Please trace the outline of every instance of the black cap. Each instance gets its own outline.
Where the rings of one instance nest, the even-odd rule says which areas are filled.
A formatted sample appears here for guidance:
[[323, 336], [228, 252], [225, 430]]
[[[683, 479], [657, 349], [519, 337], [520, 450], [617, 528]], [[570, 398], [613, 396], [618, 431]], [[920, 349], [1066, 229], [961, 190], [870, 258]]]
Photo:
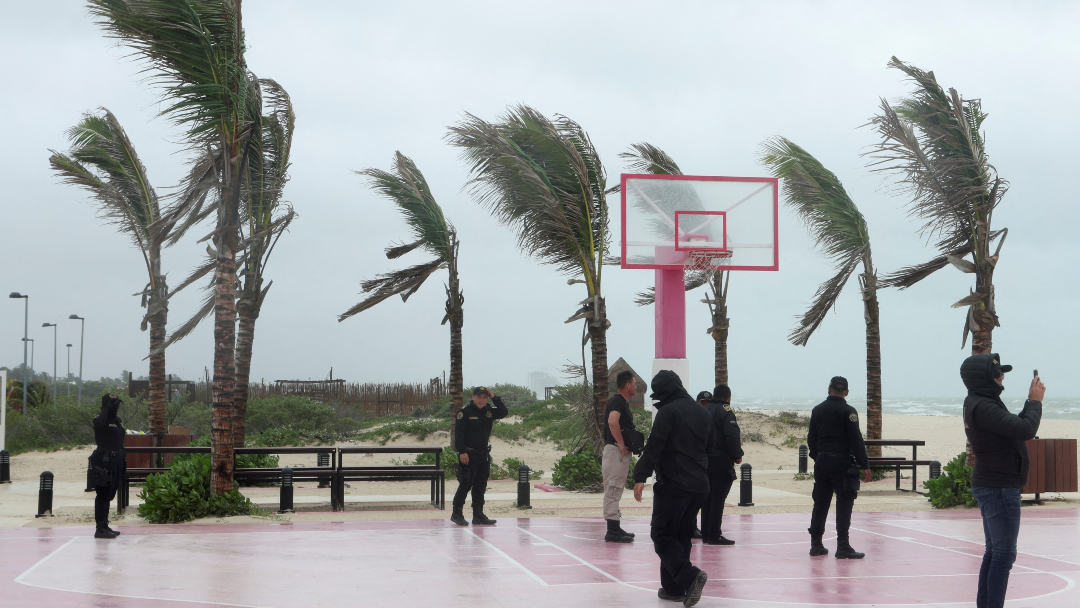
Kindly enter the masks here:
[[486, 394], [488, 391], [487, 387], [482, 386], [478, 386], [474, 388], [473, 393], [474, 396], [482, 394]]
[[848, 383], [847, 379], [841, 376], [834, 376], [831, 380], [829, 385], [831, 389], [839, 391], [848, 391]]
[[1013, 366], [1009, 365], [1000, 365], [1000, 357], [996, 354], [994, 354], [991, 363], [991, 374], [996, 376], [999, 371], [1002, 374], [1012, 371]]
[[699, 401], [708, 401], [712, 400], [713, 396], [709, 391], [700, 391], [694, 400]]

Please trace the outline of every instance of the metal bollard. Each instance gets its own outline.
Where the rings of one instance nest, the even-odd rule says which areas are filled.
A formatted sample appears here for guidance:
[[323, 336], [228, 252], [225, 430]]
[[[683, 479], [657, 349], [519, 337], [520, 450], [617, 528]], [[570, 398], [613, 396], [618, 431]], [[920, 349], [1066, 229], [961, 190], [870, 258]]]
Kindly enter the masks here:
[[295, 513], [293, 501], [293, 468], [287, 467], [282, 470], [280, 490], [279, 507], [278, 513]]
[[808, 449], [806, 445], [799, 445], [799, 457], [798, 472], [804, 475], [808, 473]]
[[941, 476], [941, 464], [938, 460], [933, 460], [929, 466], [929, 470], [930, 478], [933, 479], [937, 478]]
[[[317, 454], [317, 466], [322, 467], [330, 467], [330, 453], [323, 452]], [[320, 476], [318, 488], [326, 488], [330, 487], [330, 476]]]
[[752, 499], [752, 466], [748, 463], [743, 463], [740, 468], [740, 501], [737, 505], [741, 507], [750, 506], [754, 506]]
[[52, 472], [48, 471], [44, 471], [40, 476], [38, 512], [35, 516], [36, 518], [47, 517], [52, 517], [53, 485], [54, 476]]
[[518, 467], [517, 508], [526, 508], [531, 509], [530, 488], [530, 468], [524, 464]]
[[10, 456], [8, 450], [0, 450], [0, 484], [11, 483], [10, 474]]

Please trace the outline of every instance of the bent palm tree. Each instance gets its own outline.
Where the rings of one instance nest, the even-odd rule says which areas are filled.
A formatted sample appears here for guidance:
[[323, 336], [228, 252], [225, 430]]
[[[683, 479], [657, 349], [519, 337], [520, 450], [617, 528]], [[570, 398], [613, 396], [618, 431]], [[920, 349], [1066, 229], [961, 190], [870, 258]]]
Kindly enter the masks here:
[[[216, 228], [206, 239], [213, 241], [207, 250], [215, 262], [214, 386], [213, 391], [211, 492], [222, 494], [233, 489], [232, 411], [235, 388], [236, 257], [239, 246], [240, 200], [247, 162], [258, 139], [251, 137], [254, 123], [244, 108], [251, 98], [242, 27], [242, 0], [89, 0], [89, 11], [101, 20], [103, 28], [147, 63], [152, 80], [162, 87], [162, 97], [168, 106], [161, 112], [186, 131], [187, 144], [198, 154], [175, 206], [158, 224], [160, 230], [170, 230], [181, 222], [171, 238], [178, 239], [189, 227], [216, 211]], [[209, 195], [214, 204], [204, 205]]]
[[[954, 308], [967, 307], [968, 311], [964, 326], [962, 348], [966, 345], [968, 333], [972, 332], [972, 354], [992, 352], [992, 331], [1000, 324], [996, 312], [993, 274], [1008, 229], [994, 232], [991, 226], [993, 212], [1009, 187], [989, 163], [980, 129], [987, 116], [982, 110], [980, 99], [964, 100], [955, 89], [943, 90], [932, 72], [926, 72], [893, 57], [888, 66], [903, 72], [916, 84], [915, 91], [894, 107], [882, 98], [881, 111], [870, 123], [882, 138], [873, 151], [871, 167], [895, 175], [899, 192], [912, 197], [908, 205], [909, 213], [925, 221], [919, 232], [928, 238], [935, 238], [939, 256], [923, 264], [907, 267], [883, 277], [882, 287], [908, 288], [950, 263], [962, 272], [975, 275], [975, 288], [966, 296], [953, 304]], [[991, 244], [1000, 237], [996, 248], [991, 254]], [[963, 259], [970, 254], [974, 261]]]
[[141, 324], [142, 331], [150, 327], [149, 396], [149, 431], [159, 443], [166, 430], [165, 375], [165, 357], [163, 345], [166, 331], [169, 292], [161, 265], [161, 246], [169, 234], [154, 231], [150, 227], [160, 219], [159, 201], [133, 145], [116, 118], [109, 110], [102, 108], [99, 114], [86, 113], [80, 123], [67, 132], [72, 147], [67, 155], [52, 150], [50, 165], [64, 183], [80, 186], [92, 194], [99, 204], [103, 217], [132, 239], [143, 255], [149, 277], [149, 283], [140, 294], [143, 307], [147, 309]]
[[[872, 261], [870, 237], [865, 219], [837, 177], [804, 149], [783, 137], [777, 137], [762, 143], [760, 159], [774, 177], [782, 179], [785, 204], [797, 214], [822, 253], [834, 263], [837, 274], [819, 286], [813, 303], [788, 338], [793, 344], [804, 346], [835, 304], [846, 283], [861, 263], [863, 271], [859, 278], [863, 303], [866, 337], [867, 439], [881, 439], [882, 409], [879, 310], [877, 298], [877, 274]], [[880, 456], [880, 447], [869, 447], [871, 455]]]
[[[712, 323], [707, 332], [714, 338], [714, 384], [728, 384], [728, 368], [727, 343], [730, 320], [727, 315], [726, 301], [731, 271], [715, 270], [688, 272], [684, 276], [685, 290], [689, 292], [703, 285], [709, 285], [711, 297], [708, 293], [702, 302], [708, 304]], [[629, 150], [618, 155], [629, 162], [627, 167], [632, 173], [666, 175], [683, 175], [682, 171], [672, 158], [660, 148], [648, 143], [632, 144]], [[634, 302], [640, 306], [653, 305], [655, 300], [655, 288], [650, 288], [646, 291], [638, 293]]]
[[440, 206], [436, 201], [423, 175], [410, 158], [396, 151], [391, 172], [371, 168], [356, 172], [367, 177], [370, 185], [375, 191], [398, 206], [412, 232], [413, 243], [392, 245], [385, 250], [388, 259], [395, 259], [419, 248], [436, 257], [427, 262], [381, 275], [361, 283], [363, 292], [369, 296], [339, 316], [339, 322], [370, 308], [395, 295], [400, 295], [404, 303], [431, 275], [445, 267], [449, 272], [446, 294], [445, 315], [441, 324], [450, 323], [450, 374], [449, 385], [452, 403], [451, 418], [451, 442], [455, 441], [453, 427], [456, 423], [456, 415], [463, 405], [462, 342], [463, 310], [463, 296], [458, 279], [458, 258], [459, 244], [454, 226], [445, 216]]
[[602, 432], [608, 389], [606, 332], [609, 326], [601, 287], [602, 267], [610, 239], [605, 191], [606, 179], [604, 168], [589, 137], [579, 124], [564, 116], [557, 116], [553, 122], [527, 105], [512, 106], [498, 122], [490, 123], [471, 115], [450, 129], [448, 137], [450, 144], [461, 149], [462, 156], [470, 166], [472, 194], [502, 223], [516, 232], [519, 246], [525, 253], [583, 282], [589, 295], [566, 323], [584, 319], [586, 323], [582, 346], [592, 341], [593, 403], [596, 426], [590, 432]]

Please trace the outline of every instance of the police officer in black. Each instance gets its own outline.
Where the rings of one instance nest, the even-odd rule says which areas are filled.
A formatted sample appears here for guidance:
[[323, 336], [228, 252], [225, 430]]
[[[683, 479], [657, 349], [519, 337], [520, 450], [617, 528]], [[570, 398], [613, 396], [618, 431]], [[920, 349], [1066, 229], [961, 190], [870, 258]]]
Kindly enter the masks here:
[[[486, 387], [475, 387], [472, 400], [458, 412], [455, 433], [455, 447], [459, 453], [458, 474], [459, 486], [454, 497], [451, 521], [458, 525], [469, 525], [462, 514], [467, 494], [472, 491], [473, 525], [493, 525], [497, 521], [487, 517], [483, 512], [485, 490], [490, 472], [490, 448], [489, 441], [494, 420], [498, 420], [506, 417], [508, 410], [499, 397]], [[489, 398], [493, 404], [488, 404]]]
[[121, 533], [108, 527], [108, 518], [109, 504], [115, 496], [122, 478], [126, 470], [126, 456], [124, 448], [124, 439], [126, 432], [118, 416], [118, 411], [121, 401], [116, 394], [110, 393], [102, 396], [100, 413], [92, 421], [96, 448], [89, 458], [90, 467], [94, 476], [96, 493], [95, 504], [95, 513], [96, 529], [94, 537], [100, 539], [113, 539]]
[[833, 494], [837, 497], [836, 513], [837, 547], [835, 558], [840, 559], [862, 559], [865, 553], [856, 552], [849, 544], [849, 532], [852, 509], [858, 490], [860, 468], [864, 482], [870, 481], [868, 456], [859, 426], [858, 412], [844, 400], [848, 393], [848, 383], [845, 378], [838, 376], [831, 379], [827, 399], [812, 410], [807, 442], [810, 458], [814, 460], [813, 512], [809, 532], [811, 536], [810, 556], [828, 555], [828, 551], [822, 544], [826, 521]]
[[734, 465], [741, 463], [744, 453], [741, 447], [740, 429], [730, 403], [731, 391], [727, 385], [721, 384], [715, 387], [710, 399], [704, 406], [712, 419], [715, 439], [713, 450], [708, 454], [708, 471], [710, 490], [701, 511], [701, 528], [704, 545], [734, 545], [735, 541], [725, 538], [722, 534], [722, 519], [725, 501], [736, 477]]

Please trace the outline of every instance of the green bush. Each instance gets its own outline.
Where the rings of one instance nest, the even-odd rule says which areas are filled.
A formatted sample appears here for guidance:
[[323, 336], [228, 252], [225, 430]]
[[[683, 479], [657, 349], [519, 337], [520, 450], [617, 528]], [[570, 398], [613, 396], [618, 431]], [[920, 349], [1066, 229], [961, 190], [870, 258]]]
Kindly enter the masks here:
[[603, 479], [600, 461], [592, 450], [588, 448], [584, 448], [575, 453], [567, 454], [556, 463], [553, 470], [552, 479], [552, 484], [569, 490], [576, 490], [601, 486]]
[[633, 478], [633, 473], [637, 463], [637, 459], [636, 456], [631, 456], [631, 460], [630, 462], [629, 469], [626, 481], [624, 485], [625, 489], [631, 490], [634, 488], [635, 482]]
[[363, 432], [358, 435], [359, 439], [363, 441], [375, 441], [383, 445], [404, 435], [415, 435], [417, 439], [422, 441], [428, 436], [440, 431], [450, 432], [451, 422], [449, 418], [440, 419], [428, 418], [395, 420], [371, 430]]
[[971, 507], [977, 506], [977, 502], [971, 491], [971, 478], [972, 468], [966, 465], [967, 456], [966, 452], [962, 452], [943, 467], [942, 476], [935, 479], [930, 479], [923, 482], [924, 487], [928, 490], [930, 500], [934, 508], [946, 508], [962, 504]]
[[[490, 479], [516, 479], [518, 476], [519, 467], [525, 464], [522, 460], [510, 457], [503, 460], [501, 465], [492, 462]], [[543, 476], [544, 471], [539, 469], [535, 470], [530, 469], [530, 474], [529, 478], [532, 480], [538, 479]]]
[[177, 523], [208, 516], [250, 515], [258, 512], [258, 508], [239, 492], [236, 483], [231, 491], [219, 496], [210, 493], [210, 476], [211, 458], [207, 455], [179, 455], [172, 463], [170, 471], [165, 473], [149, 475], [138, 497], [144, 501], [138, 508], [139, 515], [152, 523]]

